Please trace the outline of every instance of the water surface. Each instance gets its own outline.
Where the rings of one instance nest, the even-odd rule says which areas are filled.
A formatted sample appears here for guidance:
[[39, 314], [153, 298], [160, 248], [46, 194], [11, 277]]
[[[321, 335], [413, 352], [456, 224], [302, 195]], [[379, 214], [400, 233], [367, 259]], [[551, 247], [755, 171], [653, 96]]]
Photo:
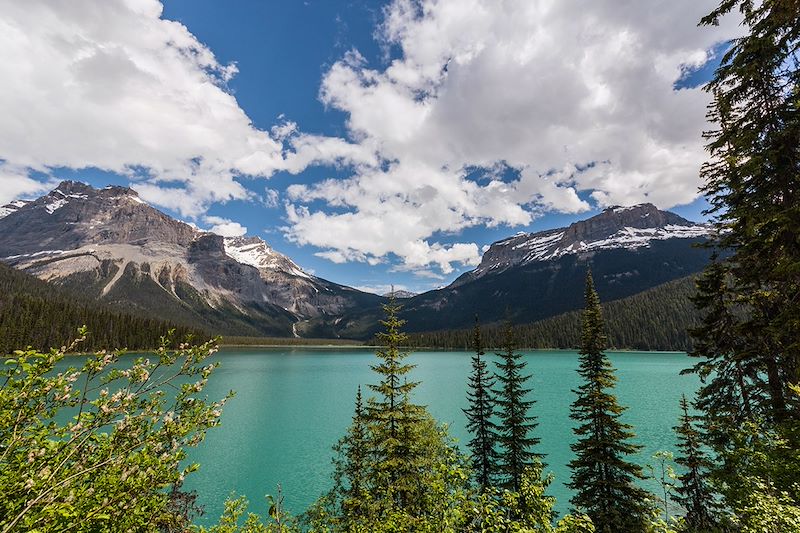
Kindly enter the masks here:
[[[274, 494], [280, 483], [288, 510], [300, 513], [330, 486], [332, 446], [350, 424], [357, 385], [364, 387], [377, 380], [369, 365], [376, 361], [373, 352], [359, 349], [277, 348], [224, 349], [215, 357], [222, 362], [206, 389], [212, 399], [220, 398], [231, 388], [238, 394], [225, 406], [221, 426], [210, 431], [204, 444], [190, 451], [190, 460], [201, 464], [200, 470], [187, 478], [186, 487], [197, 491], [207, 512], [201, 523], [217, 520], [225, 497], [233, 492], [248, 496], [253, 511], [265, 513], [264, 494]], [[698, 385], [697, 377], [678, 374], [692, 362], [684, 353], [621, 352], [609, 354], [618, 375], [617, 398], [629, 408], [622, 419], [635, 426], [637, 441], [645, 447], [637, 459], [644, 465], [657, 450], [674, 450], [673, 427], [679, 414], [678, 401], [682, 393], [693, 394]], [[569, 410], [578, 381], [576, 352], [567, 351], [524, 351], [531, 379], [532, 397], [537, 402], [532, 410], [541, 423], [534, 434], [542, 439], [540, 450], [556, 478], [549, 492], [559, 499], [558, 510], [567, 511], [570, 492], [563, 484], [569, 480], [568, 461], [573, 458], [569, 446], [573, 440]], [[416, 367], [410, 378], [420, 382], [413, 400], [426, 406], [439, 421], [450, 424], [451, 434], [464, 444], [468, 439], [462, 408], [466, 406], [465, 393], [471, 353], [459, 352], [417, 352], [408, 358]]]

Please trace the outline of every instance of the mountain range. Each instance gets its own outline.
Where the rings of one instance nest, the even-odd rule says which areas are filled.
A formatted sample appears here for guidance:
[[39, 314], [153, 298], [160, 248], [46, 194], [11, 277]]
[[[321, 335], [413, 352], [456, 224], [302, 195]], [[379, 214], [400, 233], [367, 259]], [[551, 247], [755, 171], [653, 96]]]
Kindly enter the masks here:
[[[172, 218], [141, 200], [133, 189], [122, 187], [95, 188], [79, 182], [65, 180], [49, 193], [33, 201], [16, 201], [0, 208], [0, 260], [13, 267], [126, 312], [156, 318], [224, 335], [366, 339], [376, 331], [385, 297], [357, 290], [311, 275], [257, 237], [223, 237]], [[460, 276], [446, 287], [416, 295], [398, 291], [409, 332], [468, 327], [477, 313], [488, 324], [506, 319], [523, 324], [581, 308], [585, 270], [591, 265], [599, 292], [605, 301], [623, 298], [701, 270], [708, 262], [710, 251], [692, 245], [706, 240], [715, 233], [711, 225], [695, 223], [649, 204], [609, 208], [597, 215], [562, 228], [535, 233], [520, 233], [490, 245], [477, 268]]]

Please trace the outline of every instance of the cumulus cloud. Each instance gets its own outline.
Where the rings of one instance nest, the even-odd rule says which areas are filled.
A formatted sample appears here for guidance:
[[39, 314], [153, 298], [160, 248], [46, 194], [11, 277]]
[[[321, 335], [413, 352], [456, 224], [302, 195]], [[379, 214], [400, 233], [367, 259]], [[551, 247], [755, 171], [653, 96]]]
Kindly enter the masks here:
[[29, 177], [24, 169], [14, 168], [0, 162], [0, 206], [18, 198], [29, 199], [35, 197], [54, 188], [57, 184], [57, 180], [49, 180], [44, 182], [33, 179]]
[[[697, 28], [697, 20], [715, 5], [712, 0], [653, 0], [648, 2], [519, 0], [393, 0], [376, 34], [392, 59], [381, 65], [371, 64], [355, 49], [330, 66], [321, 80], [320, 101], [347, 116], [345, 139], [304, 133], [286, 117], [269, 130], [256, 128], [226, 86], [237, 72], [236, 64], [224, 64], [182, 24], [162, 18], [162, 4], [156, 0], [76, 0], [65, 2], [0, 0], [0, 46], [5, 54], [0, 66], [0, 180], [3, 199], [44, 191], [52, 169], [96, 167], [129, 176], [144, 200], [198, 220], [212, 204], [236, 199], [278, 204], [278, 194], [254, 195], [239, 183], [239, 176], [267, 178], [280, 171], [298, 174], [311, 165], [335, 166], [349, 177], [294, 185], [280, 194], [286, 213], [286, 238], [319, 249], [318, 255], [334, 261], [395, 262], [404, 269], [445, 273], [477, 263], [481, 254], [476, 244], [452, 238], [470, 226], [525, 226], [544, 211], [579, 213], [592, 206], [650, 201], [664, 208], [690, 201], [697, 196], [698, 170], [704, 158], [701, 135], [708, 96], [697, 88], [675, 89], [675, 82], [708, 62], [715, 46], [740, 32], [734, 17], [713, 28]], [[235, 233], [245, 228], [227, 221], [213, 224]]]
[[215, 233], [224, 237], [236, 237], [245, 235], [247, 232], [247, 228], [238, 223], [226, 218], [215, 216], [210, 216], [208, 215], [203, 217], [204, 223], [212, 225], [208, 231]]
[[387, 8], [378, 36], [397, 58], [384, 67], [373, 67], [354, 49], [326, 71], [319, 96], [326, 105], [346, 113], [349, 136], [368, 153], [376, 152], [383, 164], [373, 165], [364, 157], [350, 178], [289, 187], [287, 193], [288, 236], [297, 242], [327, 249], [319, 255], [335, 261], [375, 261], [394, 253], [409, 269], [435, 265], [448, 274], [455, 264], [473, 265], [478, 260], [478, 247], [471, 243], [437, 244], [438, 236], [476, 225], [527, 225], [543, 210], [576, 213], [590, 209], [586, 194], [599, 206], [650, 201], [665, 209], [697, 198], [698, 172], [704, 157], [701, 134], [708, 97], [700, 88], [674, 88], [687, 71], [709, 62], [714, 46], [737, 35], [737, 21], [732, 19], [715, 28], [697, 28], [697, 22], [715, 3], [695, 0], [655, 0], [651, 2], [510, 0], [394, 0]]
[[236, 179], [241, 175], [268, 177], [278, 170], [298, 172], [319, 159], [346, 161], [352, 156], [360, 161], [371, 158], [363, 145], [352, 146], [342, 139], [311, 139], [295, 131], [290, 140], [255, 127], [225, 85], [238, 72], [235, 64], [223, 64], [179, 22], [162, 19], [162, 4], [156, 0], [77, 0], [66, 2], [0, 0], [0, 48], [4, 51], [0, 69], [0, 115], [0, 159], [15, 167], [47, 174], [54, 167], [84, 168], [94, 167], [130, 176], [143, 196], [149, 202], [178, 211], [184, 216], [199, 217], [212, 203], [249, 198], [248, 192]]

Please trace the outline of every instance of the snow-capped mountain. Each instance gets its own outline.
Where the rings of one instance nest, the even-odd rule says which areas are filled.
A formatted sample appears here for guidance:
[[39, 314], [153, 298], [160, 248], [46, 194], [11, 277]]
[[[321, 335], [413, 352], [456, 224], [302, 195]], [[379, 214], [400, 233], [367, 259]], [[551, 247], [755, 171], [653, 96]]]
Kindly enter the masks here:
[[493, 243], [485, 253], [478, 267], [462, 279], [460, 283], [477, 279], [488, 274], [496, 274], [507, 269], [533, 263], [555, 260], [566, 255], [586, 255], [602, 250], [624, 249], [631, 250], [650, 247], [653, 242], [674, 239], [693, 239], [710, 237], [715, 232], [711, 225], [691, 222], [673, 213], [659, 210], [652, 204], [646, 203], [628, 207], [609, 207], [600, 214], [586, 220], [576, 222], [567, 227], [535, 233], [521, 233], [506, 239]]
[[144, 202], [135, 191], [124, 187], [94, 188], [79, 182], [65, 181], [47, 195], [30, 202], [17, 202], [5, 207], [0, 222], [0, 260], [43, 279], [73, 288], [128, 310], [139, 311], [176, 322], [202, 326], [216, 333], [251, 335], [334, 335], [329, 326], [346, 310], [364, 305], [377, 305], [380, 298], [312, 276], [257, 237], [224, 238], [172, 218]]
[[16, 211], [29, 202], [22, 200], [15, 200], [6, 205], [0, 206], [0, 219]]
[[397, 299], [408, 299], [413, 297], [417, 295], [417, 293], [405, 290], [397, 290], [393, 291], [390, 291], [382, 295], [387, 298], [393, 297]]
[[[531, 234], [521, 233], [494, 243], [487, 250], [477, 268], [462, 275], [447, 287], [426, 292], [404, 301], [402, 316], [409, 331], [429, 331], [472, 327], [476, 314], [484, 324], [509, 319], [518, 323], [527, 323], [583, 307], [584, 278], [590, 266], [602, 301], [623, 298], [699, 271], [708, 263], [711, 250], [692, 245], [706, 240], [715, 233], [711, 225], [693, 223], [673, 213], [659, 210], [650, 203], [627, 207], [612, 207], [595, 216], [566, 227]], [[371, 310], [372, 316], [361, 316], [360, 323], [377, 323], [380, 314]]]
[[306, 273], [289, 258], [275, 251], [261, 239], [257, 237], [239, 236], [241, 237], [224, 237], [225, 254], [243, 264], [249, 265], [261, 270], [276, 270], [311, 280], [311, 276]]

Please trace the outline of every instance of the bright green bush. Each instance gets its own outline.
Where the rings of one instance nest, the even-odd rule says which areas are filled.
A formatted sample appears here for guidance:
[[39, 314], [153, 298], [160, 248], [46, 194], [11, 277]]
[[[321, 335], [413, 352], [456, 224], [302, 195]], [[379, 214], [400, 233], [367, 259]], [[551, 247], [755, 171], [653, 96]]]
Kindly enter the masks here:
[[198, 465], [180, 466], [188, 448], [201, 443], [207, 429], [217, 425], [225, 399], [212, 403], [201, 394], [216, 365], [206, 361], [217, 349], [211, 342], [194, 347], [184, 343], [172, 350], [166, 339], [153, 355], [138, 358], [130, 365], [119, 364], [119, 353], [99, 352], [85, 358], [74, 357], [82, 366], [58, 373], [55, 366], [77, 348], [87, 332], [80, 331], [81, 338], [71, 345], [45, 354], [34, 350], [18, 351], [1, 361], [0, 375], [0, 531], [182, 531], [189, 526], [193, 498], [176, 498], [181, 481]]

